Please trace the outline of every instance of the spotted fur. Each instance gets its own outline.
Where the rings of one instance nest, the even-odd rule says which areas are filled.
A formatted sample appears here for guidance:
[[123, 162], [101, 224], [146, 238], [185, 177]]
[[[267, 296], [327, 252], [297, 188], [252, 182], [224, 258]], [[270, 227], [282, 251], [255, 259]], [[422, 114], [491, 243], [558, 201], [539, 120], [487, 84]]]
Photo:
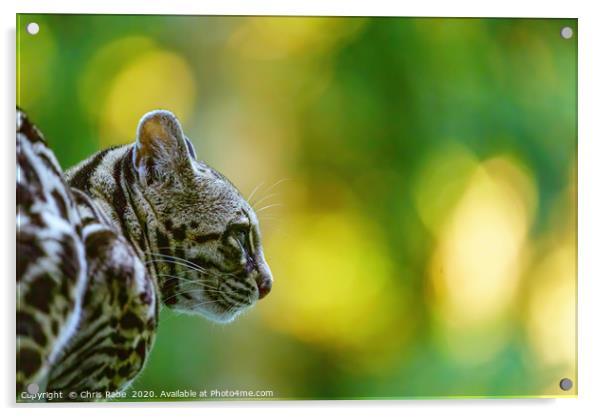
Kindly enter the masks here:
[[162, 110], [149, 113], [140, 120], [135, 143], [101, 151], [62, 174], [59, 166], [38, 130], [18, 110], [17, 127], [17, 155], [18, 169], [17, 192], [17, 393], [34, 381], [48, 392], [116, 391], [125, 389], [141, 370], [152, 345], [158, 322], [158, 308], [161, 303], [177, 310], [202, 315], [214, 321], [229, 322], [271, 290], [272, 276], [263, 254], [257, 217], [247, 202], [225, 177], [196, 158], [195, 150], [173, 114]]

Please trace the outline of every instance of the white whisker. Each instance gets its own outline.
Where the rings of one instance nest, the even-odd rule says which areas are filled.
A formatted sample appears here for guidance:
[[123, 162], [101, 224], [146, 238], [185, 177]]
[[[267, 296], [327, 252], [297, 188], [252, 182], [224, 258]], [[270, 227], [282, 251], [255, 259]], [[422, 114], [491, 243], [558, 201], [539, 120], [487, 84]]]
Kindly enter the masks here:
[[271, 204], [263, 207], [255, 211], [257, 213], [261, 212], [262, 211], [270, 208], [279, 206], [283, 206], [283, 204], [279, 203], [274, 203], [276, 204]]
[[263, 197], [257, 201], [253, 203], [252, 207], [254, 207], [256, 205], [258, 205], [263, 202], [277, 195], [277, 193], [272, 193]]
[[168, 274], [164, 274], [162, 273], [157, 276], [168, 277], [170, 278], [164, 280], [164, 283], [169, 281], [176, 280], [181, 280], [185, 282], [199, 287], [213, 289], [218, 289], [218, 287], [213, 285], [208, 284], [203, 282], [199, 282], [189, 279], [181, 277]]
[[251, 193], [247, 198], [249, 205], [252, 205], [251, 201], [256, 192], [262, 187], [265, 182], [262, 182], [256, 186]]

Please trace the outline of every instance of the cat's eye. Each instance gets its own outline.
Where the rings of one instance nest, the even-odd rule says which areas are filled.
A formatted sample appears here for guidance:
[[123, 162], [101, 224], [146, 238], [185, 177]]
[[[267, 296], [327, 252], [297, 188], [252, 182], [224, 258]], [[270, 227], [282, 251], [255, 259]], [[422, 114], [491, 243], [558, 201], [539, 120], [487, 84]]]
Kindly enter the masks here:
[[229, 232], [231, 237], [235, 239], [241, 246], [243, 248], [247, 247], [247, 242], [250, 242], [250, 225], [247, 223], [239, 223], [235, 224], [231, 224]]

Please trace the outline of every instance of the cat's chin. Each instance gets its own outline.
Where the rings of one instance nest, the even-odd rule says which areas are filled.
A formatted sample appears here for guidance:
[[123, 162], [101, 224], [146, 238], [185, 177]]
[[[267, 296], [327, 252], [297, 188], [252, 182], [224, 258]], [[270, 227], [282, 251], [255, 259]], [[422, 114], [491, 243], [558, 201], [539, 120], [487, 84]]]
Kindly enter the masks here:
[[196, 313], [201, 315], [207, 319], [217, 323], [223, 324], [227, 324], [232, 322], [246, 310], [246, 308], [242, 309], [238, 309], [233, 311], [224, 312], [206, 311], [195, 311]]
[[176, 312], [192, 315], [201, 316], [213, 322], [223, 324], [227, 324], [233, 322], [239, 316], [244, 312], [249, 309], [250, 306], [246, 307], [242, 307], [231, 310], [226, 311], [218, 310], [211, 309], [211, 310], [199, 308], [195, 309], [176, 308]]

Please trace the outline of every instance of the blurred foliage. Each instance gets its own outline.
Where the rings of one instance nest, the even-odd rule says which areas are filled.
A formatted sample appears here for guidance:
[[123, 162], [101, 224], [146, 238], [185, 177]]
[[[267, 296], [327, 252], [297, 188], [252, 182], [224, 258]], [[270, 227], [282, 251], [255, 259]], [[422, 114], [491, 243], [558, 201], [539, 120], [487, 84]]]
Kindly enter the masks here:
[[[47, 136], [64, 168], [104, 147], [133, 140], [137, 119], [148, 110], [167, 107], [179, 116], [200, 157], [227, 175], [247, 196], [256, 188], [253, 201], [261, 219], [267, 256], [276, 279], [272, 294], [232, 325], [223, 326], [163, 310], [156, 344], [143, 375], [134, 383], [134, 389], [273, 389], [277, 398], [308, 398], [573, 395], [558, 388], [560, 377], [576, 378], [576, 253], [577, 41], [560, 37], [561, 28], [568, 25], [577, 33], [577, 20], [529, 19], [351, 18], [20, 15], [18, 29], [18, 104], [28, 111]], [[31, 37], [24, 30], [30, 20], [40, 23], [40, 34]]]

